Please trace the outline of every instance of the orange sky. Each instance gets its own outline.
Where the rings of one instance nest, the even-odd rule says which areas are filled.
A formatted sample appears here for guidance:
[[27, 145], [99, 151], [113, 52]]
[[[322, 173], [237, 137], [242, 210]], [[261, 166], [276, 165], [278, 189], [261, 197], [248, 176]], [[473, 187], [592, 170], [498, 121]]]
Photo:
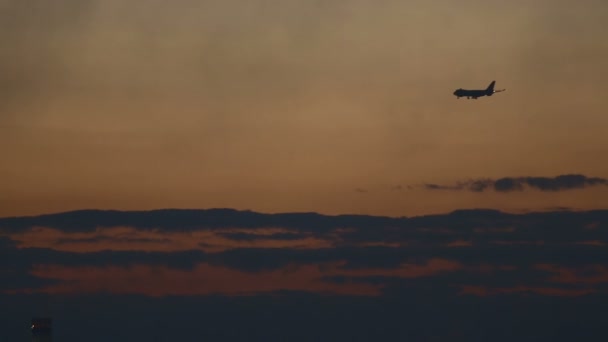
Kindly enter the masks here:
[[[280, 1], [152, 1], [145, 3], [114, 0], [59, 1], [49, 2], [0, 1], [1, 40], [0, 55], [0, 216], [32, 214], [84, 208], [128, 209], [229, 207], [269, 212], [302, 211], [396, 215], [413, 215], [479, 206], [509, 210], [538, 209], [550, 207], [607, 208], [606, 187], [553, 193], [534, 191], [507, 194], [408, 190], [406, 186], [424, 183], [450, 183], [469, 178], [535, 176], [553, 177], [564, 173], [579, 173], [592, 177], [608, 177], [607, 93], [608, 49], [608, 2], [599, 0], [565, 1], [381, 1], [315, 2], [299, 0]], [[492, 79], [507, 92], [474, 101], [458, 100], [451, 94], [455, 88], [484, 88]], [[405, 190], [391, 190], [397, 184]]]

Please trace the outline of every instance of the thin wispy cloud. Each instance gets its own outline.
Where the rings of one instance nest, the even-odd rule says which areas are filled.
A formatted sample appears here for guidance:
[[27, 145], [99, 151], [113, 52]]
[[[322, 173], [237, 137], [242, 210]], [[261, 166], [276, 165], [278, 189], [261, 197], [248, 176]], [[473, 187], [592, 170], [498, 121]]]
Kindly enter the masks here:
[[597, 177], [590, 177], [579, 174], [566, 174], [553, 177], [535, 177], [531, 176], [519, 177], [507, 177], [496, 179], [483, 178], [481, 179], [474, 179], [457, 182], [453, 184], [441, 184], [427, 183], [422, 186], [428, 190], [448, 190], [480, 192], [489, 191], [493, 191], [505, 193], [509, 192], [531, 190], [536, 190], [548, 192], [553, 192], [587, 188], [587, 187], [602, 186], [608, 185], [608, 179]]

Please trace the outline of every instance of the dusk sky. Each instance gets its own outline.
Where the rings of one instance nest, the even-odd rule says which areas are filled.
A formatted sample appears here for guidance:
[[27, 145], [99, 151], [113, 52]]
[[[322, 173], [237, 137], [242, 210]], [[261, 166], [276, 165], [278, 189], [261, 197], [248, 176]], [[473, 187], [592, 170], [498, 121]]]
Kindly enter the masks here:
[[[27, 215], [85, 208], [132, 209], [229, 207], [267, 212], [314, 211], [330, 214], [359, 213], [399, 216], [441, 212], [482, 206], [515, 211], [550, 207], [599, 208], [608, 206], [606, 186], [549, 194], [538, 191], [496, 193], [432, 192], [419, 186], [428, 183], [446, 184], [480, 178], [525, 177], [555, 177], [566, 173], [608, 178], [607, 152], [608, 64], [608, 3], [604, 1], [509, 1], [198, 1], [38, 0], [16, 1], [0, 0], [0, 100], [0, 145], [3, 161], [0, 171], [0, 216]], [[451, 93], [457, 88], [484, 88], [493, 80], [507, 92], [476, 100], [457, 99]]]
[[[88, 341], [198, 341], [204, 338], [215, 341], [503, 341], [606, 340], [608, 285], [608, 1], [604, 0], [411, 0], [247, 0], [0, 0], [0, 308], [0, 341], [27, 340], [29, 319], [37, 315], [54, 316], [58, 341], [82, 341], [84, 332], [97, 331]], [[456, 88], [485, 89], [492, 80], [504, 92], [474, 100], [454, 97]]]

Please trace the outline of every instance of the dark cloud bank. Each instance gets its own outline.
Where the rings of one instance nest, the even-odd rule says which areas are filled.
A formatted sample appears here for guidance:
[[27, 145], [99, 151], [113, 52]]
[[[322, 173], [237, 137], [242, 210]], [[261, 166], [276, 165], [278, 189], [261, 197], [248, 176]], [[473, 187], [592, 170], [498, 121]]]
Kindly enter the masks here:
[[[56, 320], [56, 339], [63, 341], [77, 341], [94, 331], [93, 341], [168, 340], [261, 341], [299, 341], [322, 340], [342, 341], [399, 340], [430, 341], [536, 341], [605, 340], [608, 320], [605, 311], [608, 292], [608, 210], [577, 212], [563, 210], [543, 213], [509, 214], [493, 210], [460, 210], [448, 214], [397, 218], [353, 215], [327, 216], [315, 213], [266, 214], [226, 209], [207, 210], [167, 210], [132, 212], [87, 210], [32, 217], [0, 218], [0, 302], [3, 308], [0, 318], [0, 340], [27, 340], [27, 319], [41, 312], [51, 312]], [[202, 263], [253, 274], [279, 270], [290, 272], [307, 265], [339, 264], [340, 274], [329, 274], [319, 279], [328, 284], [365, 284], [382, 286], [380, 296], [329, 295], [312, 292], [279, 290], [242, 297], [217, 295], [149, 297], [103, 293], [63, 295], [27, 294], [54, 284], [61, 284], [63, 280], [36, 277], [31, 272], [35, 265], [58, 265], [66, 267], [127, 267], [135, 265], [152, 265], [187, 271]], [[50, 227], [69, 234], [102, 231], [106, 228], [126, 226], [139, 230], [165, 233], [211, 231], [235, 242], [249, 242], [263, 239], [291, 241], [310, 237], [330, 241], [331, 247], [301, 249], [287, 248], [236, 248], [213, 253], [197, 250], [173, 252], [107, 251], [79, 253], [43, 248], [21, 248], [14, 237], [35, 227]], [[255, 232], [268, 227], [283, 228], [289, 232], [262, 235]], [[74, 238], [74, 242], [112, 242], [109, 238], [90, 239]], [[433, 260], [446, 265], [444, 269], [433, 269]], [[159, 242], [137, 238], [138, 243]], [[414, 273], [403, 274], [404, 265]], [[58, 245], [71, 243], [64, 238]]]
[[543, 191], [562, 191], [603, 185], [604, 186], [608, 185], [608, 179], [595, 177], [588, 177], [584, 175], [576, 174], [569, 174], [553, 177], [506, 177], [498, 179], [476, 179], [459, 182], [451, 185], [429, 184], [424, 184], [424, 188], [431, 190], [463, 190], [477, 192], [492, 190], [499, 192], [503, 192], [522, 191], [526, 189], [533, 189]]

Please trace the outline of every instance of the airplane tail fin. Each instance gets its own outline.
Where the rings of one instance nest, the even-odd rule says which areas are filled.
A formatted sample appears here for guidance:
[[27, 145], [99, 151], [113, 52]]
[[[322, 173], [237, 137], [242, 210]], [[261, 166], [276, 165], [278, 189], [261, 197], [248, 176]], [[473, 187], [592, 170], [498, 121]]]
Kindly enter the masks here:
[[490, 94], [494, 93], [494, 88], [496, 81], [492, 81], [488, 87], [487, 87], [486, 91], [489, 95]]

